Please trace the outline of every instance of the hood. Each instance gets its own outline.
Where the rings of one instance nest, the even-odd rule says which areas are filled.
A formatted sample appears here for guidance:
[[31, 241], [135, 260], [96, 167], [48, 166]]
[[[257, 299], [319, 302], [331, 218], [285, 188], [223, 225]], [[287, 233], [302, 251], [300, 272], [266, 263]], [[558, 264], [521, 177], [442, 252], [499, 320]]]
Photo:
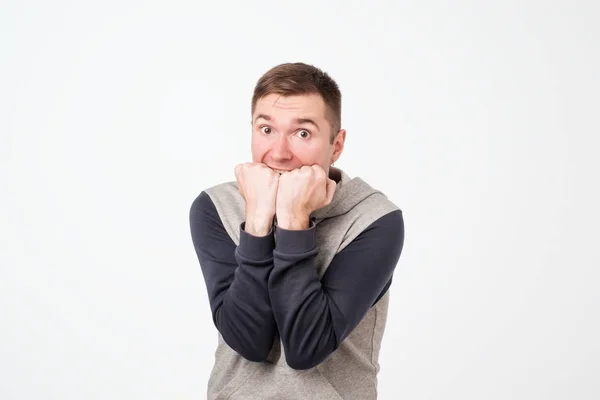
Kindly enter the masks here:
[[344, 172], [338, 168], [330, 167], [330, 178], [337, 181], [336, 190], [331, 203], [327, 206], [312, 213], [311, 217], [315, 219], [315, 223], [318, 223], [325, 219], [339, 216], [346, 213], [352, 209], [358, 204], [370, 196], [381, 192], [373, 188], [359, 177], [351, 178]]

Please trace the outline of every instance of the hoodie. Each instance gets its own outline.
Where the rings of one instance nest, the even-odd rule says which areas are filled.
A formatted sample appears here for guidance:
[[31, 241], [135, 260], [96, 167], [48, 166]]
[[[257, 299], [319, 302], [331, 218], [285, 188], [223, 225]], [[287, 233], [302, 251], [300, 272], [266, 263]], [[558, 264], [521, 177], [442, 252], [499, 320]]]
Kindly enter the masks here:
[[359, 178], [351, 178], [338, 168], [330, 168], [330, 177], [338, 183], [331, 204], [311, 214], [309, 229], [297, 231], [283, 229], [274, 224], [270, 233], [262, 237], [252, 236], [244, 231], [245, 204], [235, 181], [219, 184], [204, 191], [194, 200], [190, 212], [190, 223], [192, 238], [205, 281], [214, 324], [218, 331], [218, 343], [207, 391], [207, 399], [376, 399], [379, 352], [386, 322], [391, 280], [404, 243], [404, 224], [401, 210], [383, 194]]

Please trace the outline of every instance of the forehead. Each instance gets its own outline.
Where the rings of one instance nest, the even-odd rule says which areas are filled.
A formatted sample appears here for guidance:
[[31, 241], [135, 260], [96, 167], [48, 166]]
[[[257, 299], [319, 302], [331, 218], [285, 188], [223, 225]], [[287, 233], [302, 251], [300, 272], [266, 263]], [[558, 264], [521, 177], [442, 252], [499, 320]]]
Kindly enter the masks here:
[[281, 118], [294, 118], [299, 117], [303, 118], [324, 119], [326, 114], [326, 109], [325, 104], [321, 96], [317, 94], [313, 94], [286, 96], [278, 94], [272, 93], [257, 100], [253, 117], [259, 114], [266, 114]]

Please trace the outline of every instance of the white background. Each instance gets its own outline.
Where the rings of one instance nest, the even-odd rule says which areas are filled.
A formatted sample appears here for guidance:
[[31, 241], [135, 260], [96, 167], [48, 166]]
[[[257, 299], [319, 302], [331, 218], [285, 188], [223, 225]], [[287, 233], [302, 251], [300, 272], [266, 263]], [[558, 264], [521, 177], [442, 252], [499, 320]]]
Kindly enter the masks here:
[[596, 399], [600, 398], [599, 187], [600, 6], [594, 1], [501, 1], [340, 2], [63, 1], [3, 1], [0, 17], [0, 399], [204, 399], [216, 342], [204, 285], [189, 233], [188, 214], [192, 200], [205, 188], [233, 178], [233, 165], [250, 159], [250, 100], [254, 83], [267, 69], [281, 62], [302, 61], [322, 67], [339, 82], [344, 96], [343, 125], [348, 131], [346, 151], [336, 165], [380, 188], [404, 210], [407, 241], [394, 280], [389, 318], [381, 356], [380, 399]]

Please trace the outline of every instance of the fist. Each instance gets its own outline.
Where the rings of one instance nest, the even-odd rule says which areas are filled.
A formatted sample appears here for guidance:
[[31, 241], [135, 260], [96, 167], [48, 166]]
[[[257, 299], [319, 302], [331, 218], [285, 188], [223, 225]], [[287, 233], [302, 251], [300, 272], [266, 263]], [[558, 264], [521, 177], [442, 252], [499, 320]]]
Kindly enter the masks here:
[[235, 166], [235, 174], [239, 190], [246, 203], [246, 217], [257, 217], [260, 219], [272, 219], [275, 214], [275, 206], [278, 184], [280, 175], [265, 165], [260, 163], [246, 163]]
[[304, 229], [308, 228], [308, 221], [311, 213], [330, 204], [336, 189], [336, 182], [328, 178], [324, 170], [318, 165], [304, 166], [299, 169], [284, 173], [280, 176], [277, 193], [276, 213], [279, 225], [285, 229]]

